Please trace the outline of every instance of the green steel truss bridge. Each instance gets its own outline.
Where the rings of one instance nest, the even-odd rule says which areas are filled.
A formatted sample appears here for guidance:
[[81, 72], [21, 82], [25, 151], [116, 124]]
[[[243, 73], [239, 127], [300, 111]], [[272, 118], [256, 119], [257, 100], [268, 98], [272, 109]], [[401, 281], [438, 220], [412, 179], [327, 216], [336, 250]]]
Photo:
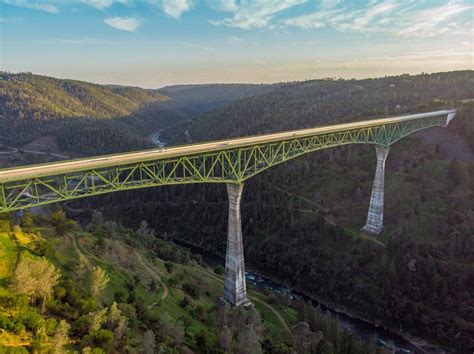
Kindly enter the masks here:
[[454, 109], [434, 112], [322, 127], [271, 134], [159, 149], [89, 158], [9, 169], [0, 170], [0, 213], [7, 212], [48, 204], [119, 191], [167, 185], [198, 183], [240, 183], [271, 167], [304, 154], [322, 149], [349, 144], [375, 144], [387, 147], [406, 136], [422, 129], [436, 126], [445, 127], [455, 113]]
[[373, 144], [376, 148], [377, 162], [367, 220], [361, 231], [378, 236], [383, 228], [384, 182], [385, 161], [391, 145], [406, 136], [423, 129], [433, 127], [446, 127], [454, 116], [455, 109], [343, 124], [264, 135], [128, 153], [96, 157], [0, 170], [0, 213], [119, 191], [167, 185], [198, 183], [226, 183], [229, 200], [229, 210], [224, 288], [224, 298], [234, 306], [249, 305], [246, 291], [244, 257], [240, 205], [244, 181], [273, 166], [313, 151], [349, 144]]

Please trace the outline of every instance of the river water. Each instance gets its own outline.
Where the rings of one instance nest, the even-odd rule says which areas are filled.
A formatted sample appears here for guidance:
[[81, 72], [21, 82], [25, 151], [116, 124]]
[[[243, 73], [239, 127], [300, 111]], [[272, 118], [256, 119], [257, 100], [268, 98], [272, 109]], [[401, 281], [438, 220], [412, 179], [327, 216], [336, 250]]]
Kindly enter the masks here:
[[[320, 305], [321, 313], [338, 321], [340, 325], [356, 334], [363, 340], [367, 341], [376, 338], [376, 345], [393, 350], [397, 353], [421, 353], [425, 352], [397, 334], [368, 322], [352, 317], [328, 307], [296, 291], [294, 291], [278, 284], [273, 281], [250, 271], [245, 273], [247, 283], [254, 285], [257, 289], [270, 291], [279, 294], [283, 294], [293, 299], [301, 298], [306, 301], [310, 300], [314, 306]], [[172, 240], [177, 244], [189, 249], [192, 253], [201, 256], [206, 265], [213, 267], [220, 265], [224, 266], [225, 262], [224, 259], [201, 248], [176, 240]], [[437, 351], [428, 350], [432, 353]]]
[[161, 148], [163, 148], [167, 144], [160, 140], [160, 138], [163, 132], [163, 130], [159, 130], [151, 135], [150, 138], [153, 144]]

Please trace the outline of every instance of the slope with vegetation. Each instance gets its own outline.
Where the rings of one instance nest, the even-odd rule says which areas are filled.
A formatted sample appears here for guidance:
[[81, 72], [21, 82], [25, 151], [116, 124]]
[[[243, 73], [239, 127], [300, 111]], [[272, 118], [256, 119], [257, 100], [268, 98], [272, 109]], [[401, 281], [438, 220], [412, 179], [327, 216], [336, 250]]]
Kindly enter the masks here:
[[156, 91], [172, 99], [167, 103], [175, 109], [181, 112], [189, 118], [211, 110], [219, 106], [225, 106], [227, 103], [245, 98], [263, 94], [271, 92], [278, 88], [281, 84], [266, 85], [264, 84], [204, 84], [200, 85], [177, 85], [164, 87]]
[[373, 344], [365, 344], [331, 320], [321, 315], [311, 304], [267, 295], [250, 290], [250, 297], [256, 307], [233, 309], [221, 299], [223, 280], [220, 269], [212, 270], [202, 266], [200, 259], [193, 256], [186, 250], [170, 242], [157, 239], [145, 221], [135, 231], [125, 228], [114, 222], [105, 221], [100, 213], [95, 212], [86, 228], [66, 218], [62, 209], [54, 209], [50, 215], [36, 215], [26, 212], [20, 219], [1, 216], [0, 225], [0, 351], [8, 353], [38, 352], [43, 353], [62, 353], [66, 352], [99, 353], [119, 352], [128, 353], [184, 352], [211, 353], [237, 352], [246, 353], [274, 353], [309, 352], [326, 353], [348, 349], [355, 353], [377, 353]]
[[89, 154], [105, 151], [116, 151], [152, 147], [147, 138], [142, 136], [139, 127], [126, 122], [125, 118], [148, 106], [168, 100], [166, 96], [138, 88], [126, 87], [114, 88], [78, 81], [57, 79], [28, 73], [13, 74], [0, 72], [0, 128], [2, 132], [0, 143], [17, 147], [43, 136], [52, 135], [58, 139], [61, 151]]

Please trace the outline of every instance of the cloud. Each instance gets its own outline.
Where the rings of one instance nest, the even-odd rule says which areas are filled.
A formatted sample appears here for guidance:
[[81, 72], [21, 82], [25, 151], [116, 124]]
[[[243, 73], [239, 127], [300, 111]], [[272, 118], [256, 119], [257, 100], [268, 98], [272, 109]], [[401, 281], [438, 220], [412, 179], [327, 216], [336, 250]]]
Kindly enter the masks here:
[[194, 5], [195, 0], [147, 0], [150, 5], [159, 7], [165, 14], [176, 19], [179, 19], [181, 15], [185, 12], [189, 11]]
[[114, 0], [82, 0], [82, 2], [90, 6], [100, 9], [104, 9], [111, 6], [114, 2]]
[[208, 0], [208, 5], [213, 9], [217, 11], [230, 12], [236, 12], [238, 9], [237, 1], [235, 0]]
[[337, 6], [338, 4], [342, 2], [342, 0], [321, 0], [321, 7], [324, 8], [333, 8]]
[[234, 11], [234, 16], [232, 17], [214, 21], [210, 21], [211, 24], [218, 26], [224, 26], [235, 27], [243, 29], [262, 28], [272, 28], [271, 21], [275, 16], [281, 12], [297, 5], [303, 4], [307, 0], [275, 0], [271, 1], [263, 0], [242, 0]]
[[4, 0], [4, 3], [15, 6], [20, 7], [26, 8], [43, 11], [50, 13], [55, 14], [59, 13], [59, 9], [55, 6], [50, 3], [44, 2], [46, 1], [24, 0]]
[[[473, 9], [473, 6], [462, 3], [449, 2], [448, 4], [439, 7], [427, 9], [425, 10], [409, 14], [407, 21], [407, 25], [395, 31], [396, 34], [402, 37], [432, 37], [449, 31], [449, 23], [446, 27], [446, 22], [461, 14], [462, 13]], [[451, 24], [451, 30], [455, 30], [461, 28], [460, 25], [455, 24]]]
[[335, 18], [341, 14], [343, 10], [321, 10], [316, 12], [284, 20], [283, 22], [285, 25], [298, 27], [304, 29], [314, 29], [326, 27], [328, 24], [328, 18]]
[[358, 32], [371, 31], [374, 20], [377, 20], [376, 24], [380, 26], [388, 23], [389, 19], [387, 16], [400, 5], [392, 1], [387, 1], [366, 7], [365, 9], [349, 10], [346, 8], [331, 9], [325, 8], [316, 12], [288, 19], [284, 21], [284, 25], [299, 27], [305, 29], [313, 29], [331, 26], [340, 31], [347, 31]]
[[[393, 10], [399, 6], [397, 3], [388, 1], [389, 2], [383, 2], [378, 4], [371, 7], [366, 11], [358, 16], [355, 16], [354, 20], [346, 26], [341, 28], [346, 30], [348, 29], [354, 31], [364, 31], [374, 18], [379, 18], [382, 16], [388, 16]], [[383, 17], [382, 21], [388, 18]]]
[[330, 27], [342, 32], [359, 32], [366, 33], [383, 32], [401, 37], [430, 37], [445, 33], [454, 34], [467, 34], [472, 33], [472, 23], [460, 23], [450, 20], [474, 7], [461, 2], [451, 2], [442, 6], [426, 9], [415, 9], [420, 3], [415, 1], [391, 1], [374, 2], [362, 8], [350, 8], [346, 5], [333, 8], [323, 4], [318, 11], [282, 20], [280, 25], [308, 29], [316, 29]]
[[114, 28], [125, 31], [131, 32], [135, 32], [138, 28], [140, 26], [141, 20], [138, 19], [133, 17], [112, 17], [110, 18], [106, 18], [104, 21], [106, 24]]

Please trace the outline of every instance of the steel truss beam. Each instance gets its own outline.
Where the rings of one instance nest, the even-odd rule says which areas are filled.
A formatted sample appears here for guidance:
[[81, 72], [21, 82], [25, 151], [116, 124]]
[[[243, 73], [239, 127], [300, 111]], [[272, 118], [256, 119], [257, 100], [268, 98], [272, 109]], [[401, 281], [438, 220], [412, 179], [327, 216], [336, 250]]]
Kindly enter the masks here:
[[310, 136], [290, 138], [286, 140], [262, 143], [241, 147], [223, 147], [222, 150], [161, 159], [124, 165], [72, 172], [59, 175], [44, 176], [5, 182], [0, 184], [0, 213], [69, 200], [119, 191], [166, 185], [201, 183], [240, 183], [273, 166], [307, 153], [328, 148], [350, 144], [374, 144], [389, 146], [404, 137], [422, 129], [438, 126], [446, 126], [450, 118], [442, 115], [438, 116], [372, 126], [368, 120], [368, 126], [326, 133], [320, 133]]

